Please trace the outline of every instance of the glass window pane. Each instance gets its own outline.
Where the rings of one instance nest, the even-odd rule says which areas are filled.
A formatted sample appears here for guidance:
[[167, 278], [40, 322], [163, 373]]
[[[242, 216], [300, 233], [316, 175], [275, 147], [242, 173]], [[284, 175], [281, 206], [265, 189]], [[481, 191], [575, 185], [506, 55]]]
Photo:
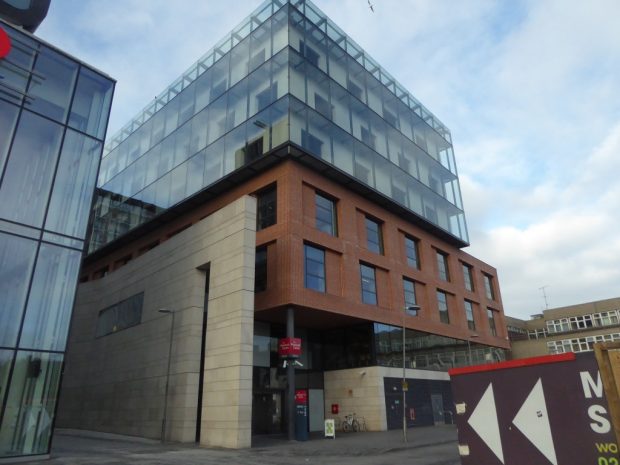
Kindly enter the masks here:
[[7, 389], [8, 378], [12, 360], [14, 352], [7, 350], [0, 350], [0, 399], [4, 399]]
[[23, 112], [18, 126], [15, 140], [9, 157], [5, 174], [0, 189], [0, 217], [37, 227], [41, 226], [48, 198], [62, 134], [62, 128], [57, 124], [28, 112]]
[[35, 64], [32, 78], [30, 82], [28, 93], [32, 98], [27, 101], [29, 108], [58, 121], [65, 122], [72, 93], [78, 70], [78, 64], [46, 47], [42, 47]]
[[96, 182], [97, 168], [101, 151], [101, 142], [95, 140], [72, 131], [67, 130], [54, 185], [46, 223], [46, 229], [71, 236], [83, 238], [85, 235], [94, 187]]
[[42, 244], [39, 253], [32, 286], [29, 297], [25, 320], [19, 345], [22, 348], [63, 351], [65, 346], [81, 258], [81, 252], [47, 244]]
[[34, 40], [28, 38], [25, 34], [14, 31], [10, 28], [5, 28], [6, 31], [12, 40], [21, 42], [22, 46], [13, 46], [10, 51], [9, 55], [3, 60], [2, 67], [2, 82], [8, 86], [3, 86], [3, 95], [10, 97], [16, 102], [20, 102], [27, 86], [29, 76], [36, 52], [38, 46]]
[[104, 138], [108, 115], [112, 97], [114, 85], [112, 81], [103, 77], [88, 69], [82, 66], [79, 76], [75, 96], [72, 105], [69, 121], [69, 125], [81, 131], [100, 139]]
[[0, 233], [0, 300], [1, 304], [0, 319], [0, 346], [15, 346], [29, 282], [36, 252], [37, 242]]
[[9, 145], [11, 141], [16, 122], [19, 109], [15, 106], [1, 100], [0, 101], [0, 175], [2, 173], [6, 159]]
[[62, 355], [50, 353], [18, 352], [9, 390], [8, 397], [0, 432], [0, 456], [9, 456], [43, 454], [48, 453], [54, 413], [62, 367]]

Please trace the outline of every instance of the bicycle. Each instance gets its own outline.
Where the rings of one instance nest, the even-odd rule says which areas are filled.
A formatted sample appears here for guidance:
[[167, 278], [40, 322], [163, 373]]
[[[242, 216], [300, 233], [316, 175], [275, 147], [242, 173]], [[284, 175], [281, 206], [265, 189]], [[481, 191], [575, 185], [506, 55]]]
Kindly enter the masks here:
[[342, 420], [342, 426], [343, 432], [352, 432], [350, 431], [356, 432], [360, 431], [360, 425], [355, 413], [351, 413], [353, 414], [345, 415], [343, 422]]

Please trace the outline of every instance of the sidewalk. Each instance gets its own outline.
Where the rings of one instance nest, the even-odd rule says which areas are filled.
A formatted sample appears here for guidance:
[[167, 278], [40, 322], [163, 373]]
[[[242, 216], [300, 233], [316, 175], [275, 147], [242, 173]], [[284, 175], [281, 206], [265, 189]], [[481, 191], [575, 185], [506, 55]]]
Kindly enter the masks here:
[[254, 436], [252, 448], [240, 450], [206, 449], [193, 444], [182, 444], [176, 443], [164, 444], [151, 440], [75, 430], [56, 430], [50, 460], [26, 462], [31, 465], [287, 465], [292, 464], [317, 465], [459, 465], [456, 428], [452, 425], [414, 428], [408, 429], [408, 443], [403, 442], [402, 431], [396, 430], [381, 432], [341, 433], [333, 440], [314, 435], [306, 442], [289, 441], [283, 437]]

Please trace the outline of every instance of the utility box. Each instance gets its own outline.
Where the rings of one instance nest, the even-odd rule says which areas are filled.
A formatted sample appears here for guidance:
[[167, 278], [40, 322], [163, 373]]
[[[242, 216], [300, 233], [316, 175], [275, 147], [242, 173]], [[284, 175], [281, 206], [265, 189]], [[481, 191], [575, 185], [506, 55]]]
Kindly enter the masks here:
[[593, 353], [575, 354], [564, 354], [515, 360], [501, 363], [453, 369], [449, 371], [455, 405], [459, 444], [462, 465], [522, 465], [527, 464], [548, 465], [618, 465], [618, 449], [598, 367]]

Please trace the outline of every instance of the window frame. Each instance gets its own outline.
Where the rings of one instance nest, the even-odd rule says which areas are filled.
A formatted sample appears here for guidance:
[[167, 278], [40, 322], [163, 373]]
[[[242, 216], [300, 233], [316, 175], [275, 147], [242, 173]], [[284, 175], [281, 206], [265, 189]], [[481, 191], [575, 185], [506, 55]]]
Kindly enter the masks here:
[[[441, 322], [446, 324], [450, 324], [450, 320], [448, 300], [448, 294], [444, 291], [437, 289], [436, 294], [437, 301], [440, 320]], [[442, 308], [442, 304], [444, 304], [446, 308]], [[443, 299], [440, 299], [440, 295], [444, 297]]]
[[[317, 191], [315, 193], [315, 226], [318, 230], [326, 233], [337, 238], [338, 234], [337, 207], [337, 200], [321, 192]], [[319, 209], [327, 213], [330, 218], [331, 224], [319, 217]], [[324, 208], [327, 206], [320, 203], [324, 202], [331, 208]]]
[[[257, 202], [256, 225], [256, 230], [259, 231], [274, 225], [277, 224], [277, 185], [274, 184], [263, 189], [256, 193]], [[266, 211], [271, 207], [271, 211]], [[269, 197], [273, 195], [273, 199]]]
[[465, 314], [467, 322], [468, 327], [470, 330], [475, 331], [476, 329], [476, 325], [474, 311], [474, 303], [468, 300], [464, 300], [464, 304]]
[[450, 273], [448, 259], [448, 254], [437, 249], [436, 248], [436, 253], [438, 274], [439, 278], [443, 281], [450, 282]]
[[495, 310], [488, 307], [487, 308], [487, 317], [489, 325], [490, 332], [493, 336], [497, 336], [497, 324], [495, 320], [495, 317], [498, 312]]
[[[317, 247], [306, 242], [304, 245], [304, 288], [323, 293], [326, 293], [326, 258], [325, 249]], [[322, 271], [322, 274], [309, 273], [309, 262], [318, 263]], [[313, 258], [308, 254], [309, 250], [316, 252], [320, 252], [322, 258], [322, 262]], [[309, 277], [315, 278], [320, 285], [316, 287], [309, 285]]]
[[[363, 263], [360, 263], [361, 296], [362, 303], [370, 305], [378, 305], [378, 298], [376, 278], [376, 269], [374, 266]], [[372, 289], [368, 286], [364, 286], [364, 278], [371, 279]], [[367, 295], [374, 296], [374, 297], [371, 301], [367, 301], [366, 297]], [[363, 272], [365, 270], [372, 273], [372, 278]]]
[[[371, 217], [366, 215], [365, 218], [366, 244], [367, 249], [372, 252], [384, 255], [384, 244], [382, 230], [382, 222]], [[376, 226], [376, 231], [370, 228]], [[370, 238], [373, 236], [376, 236], [376, 240]]]
[[[419, 250], [419, 240], [405, 233], [404, 237], [405, 249], [405, 253], [407, 261], [408, 266], [415, 269], [421, 269]], [[413, 259], [410, 253], [413, 252]]]
[[462, 263], [463, 278], [464, 280], [464, 286], [466, 290], [471, 292], [475, 292], [475, 289], [473, 275], [473, 267], [463, 262]]

